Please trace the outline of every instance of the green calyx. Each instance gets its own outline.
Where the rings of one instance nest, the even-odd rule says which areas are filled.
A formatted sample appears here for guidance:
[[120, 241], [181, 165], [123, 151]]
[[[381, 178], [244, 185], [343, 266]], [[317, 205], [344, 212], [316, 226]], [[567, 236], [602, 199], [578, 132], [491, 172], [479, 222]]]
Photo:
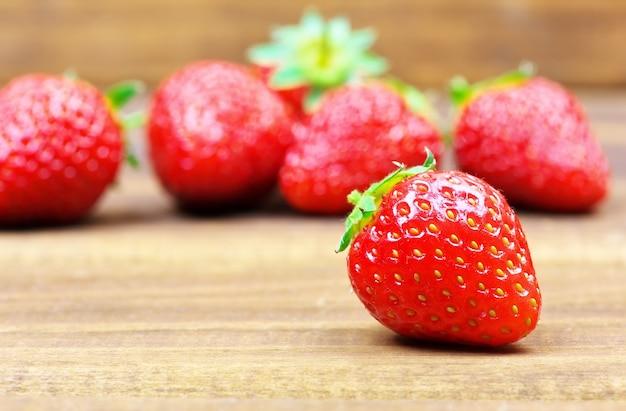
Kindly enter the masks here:
[[309, 96], [305, 97], [305, 106], [312, 106], [324, 91], [363, 77], [380, 75], [387, 70], [386, 60], [368, 51], [375, 41], [376, 35], [371, 29], [352, 30], [349, 22], [346, 18], [338, 17], [326, 20], [314, 10], [308, 10], [303, 15], [299, 25], [282, 26], [271, 32], [272, 42], [255, 46], [249, 49], [247, 55], [250, 61], [260, 66], [273, 68], [269, 81], [270, 87], [279, 90], [290, 89], [305, 86], [310, 88]]
[[[131, 80], [115, 84], [106, 90], [105, 95], [105, 99], [118, 118], [125, 135], [131, 130], [143, 126], [147, 120], [147, 116], [146, 112], [142, 110], [128, 113], [122, 113], [122, 109], [132, 100], [139, 95], [145, 92], [145, 86], [143, 82]], [[136, 169], [139, 165], [139, 161], [130, 146], [126, 137], [124, 142], [126, 162], [132, 167]]]
[[371, 220], [381, 202], [384, 195], [391, 191], [392, 188], [405, 179], [418, 174], [434, 170], [436, 165], [436, 161], [431, 151], [427, 147], [426, 152], [426, 159], [422, 165], [406, 168], [403, 164], [395, 163], [398, 167], [397, 169], [378, 182], [372, 184], [368, 189], [361, 193], [356, 190], [348, 195], [348, 201], [355, 206], [352, 211], [348, 216], [346, 220], [346, 229], [341, 239], [337, 252], [343, 251], [349, 246], [353, 239]]
[[523, 62], [517, 69], [503, 74], [497, 77], [472, 84], [469, 84], [466, 79], [460, 76], [455, 77], [451, 80], [449, 85], [450, 89], [450, 96], [453, 104], [457, 107], [461, 107], [465, 105], [470, 101], [481, 94], [486, 92], [503, 89], [508, 87], [520, 85], [535, 75], [535, 66], [529, 62]]

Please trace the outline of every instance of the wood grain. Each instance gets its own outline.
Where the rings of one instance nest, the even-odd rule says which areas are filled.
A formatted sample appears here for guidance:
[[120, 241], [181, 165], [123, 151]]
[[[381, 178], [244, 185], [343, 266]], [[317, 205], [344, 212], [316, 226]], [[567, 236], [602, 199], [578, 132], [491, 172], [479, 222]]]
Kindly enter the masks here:
[[3, 410], [73, 409], [182, 409], [378, 409], [382, 408], [440, 410], [460, 409], [511, 410], [622, 410], [626, 405], [626, 240], [626, 173], [623, 169], [626, 121], [610, 103], [623, 97], [590, 94], [585, 101], [616, 171], [611, 196], [594, 214], [560, 216], [521, 212], [544, 298], [544, 307], [538, 329], [519, 343], [496, 349], [465, 348], [413, 342], [395, 336], [370, 318], [348, 287], [344, 256], [333, 253], [343, 227], [341, 219], [308, 217], [290, 213], [278, 204], [258, 212], [202, 219], [179, 216], [149, 173], [125, 170], [119, 185], [107, 195], [92, 218], [83, 224], [66, 228], [0, 232], [0, 401]]
[[[626, 2], [612, 0], [510, 0], [502, 1], [480, 0], [456, 1], [420, 0], [392, 0], [384, 2], [369, 0], [319, 1], [313, 2], [325, 16], [346, 15], [352, 19], [355, 27], [374, 26], [380, 35], [375, 49], [390, 60], [393, 74], [421, 87], [442, 87], [454, 75], [463, 74], [476, 81], [510, 69], [526, 59], [536, 62], [543, 74], [573, 86], [626, 86], [626, 54], [622, 52], [626, 33]], [[153, 86], [174, 70], [193, 60], [211, 58], [243, 62], [246, 48], [253, 44], [267, 41], [269, 29], [278, 24], [295, 24], [310, 1], [269, 0], [265, 2], [216, 0], [142, 0], [86, 2], [78, 0], [49, 2], [33, 0], [0, 2], [0, 84], [19, 74], [32, 71], [60, 72], [69, 66], [76, 68], [82, 76], [104, 87], [126, 78], [139, 78]]]

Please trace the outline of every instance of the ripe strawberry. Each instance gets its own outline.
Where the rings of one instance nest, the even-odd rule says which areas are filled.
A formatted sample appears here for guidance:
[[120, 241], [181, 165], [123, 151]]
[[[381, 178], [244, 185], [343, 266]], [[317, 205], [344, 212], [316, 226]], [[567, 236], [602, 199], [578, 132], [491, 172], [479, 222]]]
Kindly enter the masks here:
[[320, 14], [308, 9], [303, 15], [299, 25], [282, 26], [271, 32], [273, 42], [254, 46], [248, 50], [248, 58], [259, 70], [261, 77], [291, 105], [296, 113], [302, 115], [311, 110], [324, 92], [356, 80], [385, 73], [387, 66], [386, 61], [369, 50], [375, 41], [375, 34], [371, 29], [351, 30], [350, 22], [344, 18], [338, 17], [325, 21]]
[[399, 334], [419, 339], [474, 345], [500, 345], [515, 342], [530, 333], [536, 327], [542, 301], [526, 239], [519, 221], [501, 193], [477, 177], [458, 171], [434, 171], [434, 159], [430, 153], [423, 166], [400, 168], [362, 194], [354, 191], [349, 197], [356, 206], [347, 221], [347, 230], [340, 244], [339, 252], [349, 247], [347, 262], [350, 280], [355, 293], [372, 315], [381, 323]]
[[111, 94], [106, 97], [92, 85], [74, 78], [44, 74], [30, 74], [13, 79], [0, 92], [0, 226], [15, 226], [70, 223], [81, 219], [87, 214], [116, 176], [123, 153], [121, 120], [111, 110], [119, 108], [137, 92], [137, 83], [129, 83], [113, 88]]
[[560, 212], [579, 212], [591, 209], [607, 195], [609, 176], [609, 165], [600, 145], [594, 137], [582, 107], [575, 96], [558, 84], [542, 77], [533, 77], [531, 72], [523, 70], [507, 74], [497, 79], [470, 86], [462, 81], [455, 81], [452, 86], [453, 98], [460, 110], [454, 133], [454, 148], [459, 166], [464, 171], [479, 176], [503, 192], [511, 204], [541, 210]]
[[201, 61], [189, 65], [174, 73], [159, 86], [153, 97], [148, 128], [150, 154], [157, 176], [182, 209], [194, 212], [204, 212], [232, 207], [249, 206], [261, 200], [273, 187], [287, 147], [292, 141], [291, 127], [292, 120], [284, 103], [255, 76], [248, 69], [233, 63], [214, 61]]
[[364, 189], [390, 172], [393, 168], [392, 160], [418, 164], [424, 160], [424, 147], [431, 147], [437, 157], [443, 153], [442, 137], [432, 121], [426, 99], [416, 90], [398, 82], [386, 83], [377, 82], [361, 85], [344, 86], [329, 92], [320, 102], [320, 106], [303, 125], [295, 128], [296, 141], [289, 150], [279, 176], [279, 186], [284, 197], [293, 208], [304, 212], [326, 214], [344, 214], [352, 208], [345, 198], [354, 189]]

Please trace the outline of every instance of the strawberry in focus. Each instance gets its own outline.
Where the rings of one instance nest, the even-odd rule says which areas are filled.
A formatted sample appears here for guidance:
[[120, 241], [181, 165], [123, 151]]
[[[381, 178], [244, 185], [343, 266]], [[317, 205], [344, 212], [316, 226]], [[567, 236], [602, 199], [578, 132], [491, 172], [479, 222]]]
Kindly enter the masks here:
[[104, 191], [114, 180], [124, 154], [122, 130], [122, 119], [113, 113], [138, 92], [138, 83], [121, 84], [111, 89], [111, 93], [105, 96], [96, 88], [84, 81], [66, 76], [58, 76], [46, 74], [30, 74], [13, 79], [0, 92], [0, 226], [26, 226], [63, 224], [75, 222], [83, 218], [93, 207]]
[[382, 324], [399, 334], [416, 339], [472, 345], [497, 346], [515, 342], [529, 334], [537, 325], [542, 301], [525, 235], [517, 217], [501, 193], [477, 177], [458, 171], [433, 171], [435, 162], [430, 153], [424, 165], [407, 169], [402, 166], [363, 193], [353, 192], [349, 198], [356, 206], [347, 219], [347, 228], [338, 251], [348, 249], [347, 263], [349, 276], [353, 290], [370, 313]]
[[580, 212], [590, 210], [606, 197], [609, 183], [609, 165], [600, 145], [593, 134], [583, 108], [574, 95], [560, 85], [543, 77], [537, 77], [525, 66], [518, 71], [508, 73], [496, 79], [470, 85], [460, 78], [452, 82], [452, 97], [459, 110], [454, 132], [454, 149], [459, 167], [464, 171], [479, 176], [503, 192], [512, 205], [540, 210], [556, 212]]
[[148, 126], [149, 154], [160, 182], [173, 197], [182, 210], [197, 213], [224, 211], [234, 208], [249, 208], [262, 200], [274, 186], [286, 150], [292, 139], [291, 127], [293, 120], [284, 102], [259, 79], [246, 68], [233, 63], [217, 61], [199, 61], [182, 68], [164, 80], [153, 95]]
[[327, 91], [349, 83], [380, 75], [387, 70], [386, 60], [369, 51], [377, 37], [372, 29], [352, 30], [349, 20], [339, 17], [326, 20], [314, 10], [308, 10], [303, 15], [299, 25], [280, 26], [271, 32], [272, 42], [253, 46], [248, 51], [248, 58], [258, 69], [261, 78], [289, 104], [297, 115], [302, 116], [312, 110], [322, 95]]
[[421, 163], [424, 159], [424, 147], [431, 147], [437, 158], [443, 153], [442, 137], [435, 124], [434, 113], [425, 97], [415, 89], [394, 79], [385, 83], [381, 81], [371, 82], [361, 85], [347, 85], [328, 92], [321, 100], [318, 108], [307, 121], [295, 128], [295, 141], [288, 151], [285, 161], [280, 171], [279, 182], [281, 193], [291, 207], [302, 212], [322, 214], [345, 214], [352, 208], [345, 198], [354, 189], [362, 190], [394, 169], [392, 161], [399, 161], [407, 163]]

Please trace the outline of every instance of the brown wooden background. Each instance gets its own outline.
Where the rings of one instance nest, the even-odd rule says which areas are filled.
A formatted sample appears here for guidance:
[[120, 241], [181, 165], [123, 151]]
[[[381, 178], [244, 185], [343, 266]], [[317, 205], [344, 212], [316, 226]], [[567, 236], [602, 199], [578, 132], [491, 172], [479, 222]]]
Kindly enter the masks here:
[[461, 72], [473, 80], [493, 75], [517, 65], [523, 59], [535, 60], [542, 73], [572, 86], [626, 87], [626, 1], [616, 0], [344, 0], [295, 1], [291, 0], [238, 1], [230, 0], [119, 0], [97, 1], [71, 0], [5, 0], [0, 3], [0, 84], [17, 75], [32, 71], [59, 72], [72, 65], [83, 77], [103, 86], [125, 78], [140, 78], [152, 86], [174, 69], [193, 60], [207, 58], [226, 59], [243, 62], [246, 48], [251, 44], [265, 41], [272, 25], [296, 23], [304, 7], [313, 3], [327, 17], [343, 14], [351, 18], [355, 27], [374, 26], [380, 35], [375, 50], [389, 58], [394, 74], [421, 87], [440, 87], [452, 76]]

